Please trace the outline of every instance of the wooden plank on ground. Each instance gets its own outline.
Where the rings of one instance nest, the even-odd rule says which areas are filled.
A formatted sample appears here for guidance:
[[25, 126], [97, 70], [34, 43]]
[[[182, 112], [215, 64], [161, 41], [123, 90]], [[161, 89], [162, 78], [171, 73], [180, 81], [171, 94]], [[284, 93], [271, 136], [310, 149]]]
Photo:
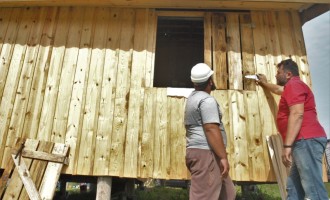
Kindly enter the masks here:
[[54, 114], [50, 121], [48, 121], [46, 134], [48, 135], [51, 131], [50, 141], [55, 142], [64, 143], [67, 129], [67, 124], [70, 101], [72, 94], [73, 82], [75, 73], [77, 66], [77, 60], [79, 51], [79, 47], [85, 44], [89, 45], [89, 37], [86, 43], [79, 43], [82, 42], [86, 42], [81, 37], [84, 31], [83, 28], [84, 19], [88, 17], [92, 17], [93, 9], [81, 8], [72, 8], [71, 12], [72, 12], [70, 25], [69, 32], [67, 36], [66, 47], [63, 59], [63, 63], [59, 67], [61, 68], [61, 72], [59, 79], [54, 89], [58, 89], [54, 96], [55, 100], [52, 105], [46, 105], [51, 106], [50, 111], [53, 115]]
[[29, 95], [29, 99], [27, 107], [23, 130], [28, 134], [28, 138], [36, 138], [38, 129], [43, 101], [46, 88], [46, 84], [48, 73], [52, 48], [56, 26], [56, 16], [58, 9], [57, 7], [47, 7], [46, 10], [47, 15], [45, 21], [39, 47], [38, 55], [36, 59], [36, 63], [34, 72], [33, 76], [32, 85]]
[[50, 140], [51, 136], [51, 132], [54, 118], [55, 107], [56, 103], [60, 77], [65, 50], [65, 46], [67, 42], [67, 37], [71, 20], [75, 14], [74, 13], [76, 12], [71, 10], [74, 8], [64, 7], [59, 9], [56, 32], [54, 38], [54, 42], [51, 54], [49, 56], [51, 55], [49, 65], [47, 69], [47, 77], [46, 88], [40, 115], [40, 120], [37, 133], [37, 138], [43, 140]]
[[[39, 194], [40, 192], [41, 199], [48, 200], [54, 199], [53, 198], [55, 193], [56, 185], [57, 187], [57, 182], [61, 173], [62, 167], [63, 167], [63, 163], [48, 162], [42, 181], [39, 188]], [[62, 157], [66, 157], [69, 149], [69, 146], [59, 143], [55, 143], [52, 151], [52, 155], [56, 155]]]
[[157, 25], [157, 16], [154, 9], [149, 9], [148, 26], [148, 34], [145, 36], [148, 38], [147, 49], [147, 58], [145, 66], [145, 79], [142, 80], [142, 86], [145, 87], [152, 87], [153, 85], [154, 70], [155, 54], [156, 43]]
[[214, 73], [213, 77], [215, 83], [217, 87], [217, 89], [228, 89], [228, 75], [226, 51], [227, 51], [226, 36], [226, 29], [225, 16], [221, 14], [212, 14], [212, 55], [212, 61]]
[[250, 180], [259, 181], [265, 181], [266, 173], [269, 169], [265, 169], [266, 164], [265, 166], [264, 149], [267, 147], [265, 138], [263, 138], [262, 133], [260, 117], [259, 113], [260, 113], [258, 101], [258, 96], [257, 92], [253, 91], [243, 91], [244, 98], [244, 102], [246, 115], [246, 131], [248, 147], [248, 153], [247, 153], [249, 164], [249, 172]]
[[[169, 120], [167, 112], [168, 112], [169, 99], [167, 96], [167, 89], [163, 88], [158, 88], [154, 98], [155, 106], [155, 116], [152, 122], [150, 122], [154, 124], [153, 130], [154, 134], [153, 159], [154, 160], [153, 169], [154, 170], [153, 177], [159, 178], [163, 177], [168, 178], [170, 177], [168, 170], [170, 167], [170, 138], [169, 129], [168, 125], [170, 121]], [[149, 109], [148, 107], [144, 109]]]
[[[6, 192], [4, 196], [3, 195], [3, 199], [17, 200], [20, 196], [21, 192], [23, 188], [23, 184], [18, 173], [17, 169], [15, 169], [11, 177], [11, 181], [9, 181], [15, 184], [9, 184], [6, 190]], [[25, 145], [24, 149], [31, 150], [35, 150], [38, 148], [39, 142], [40, 141], [35, 140], [27, 139], [25, 143]], [[29, 169], [32, 162], [32, 159], [24, 158], [19, 158], [25, 161], [25, 164]]]
[[[92, 42], [92, 45], [85, 46], [81, 46], [79, 52], [79, 58], [84, 62], [84, 58], [80, 56], [80, 52], [86, 57], [88, 58], [82, 66], [87, 68], [90, 64], [90, 70], [89, 70], [85, 103], [82, 128], [82, 131], [79, 136], [80, 140], [80, 144], [78, 156], [78, 163], [76, 167], [76, 174], [93, 175], [93, 168], [98, 166], [94, 164], [94, 159], [103, 159], [96, 151], [107, 146], [101, 146], [105, 143], [99, 143], [99, 146], [96, 146], [96, 140], [102, 140], [103, 136], [98, 134], [97, 131], [99, 112], [101, 97], [101, 87], [103, 75], [105, 53], [105, 49], [107, 30], [107, 22], [109, 13], [107, 9], [100, 8], [96, 8], [94, 13], [87, 14], [83, 30], [85, 30], [82, 36], [81, 44], [87, 44]], [[93, 37], [92, 40], [89, 38]]]
[[127, 96], [129, 92], [130, 84], [130, 74], [132, 54], [133, 40], [132, 40], [134, 33], [135, 10], [131, 9], [123, 9], [121, 11], [123, 16], [121, 24], [122, 24], [121, 32], [119, 56], [116, 87], [114, 103], [115, 103], [114, 111], [113, 128], [113, 132], [110, 153], [110, 164], [109, 175], [122, 176], [124, 171], [124, 153], [125, 137], [122, 137], [125, 135], [127, 124], [128, 109], [127, 106]]
[[[153, 120], [155, 117], [156, 107], [155, 102], [157, 90], [156, 88], [145, 88], [144, 93], [143, 106], [143, 110], [141, 110], [142, 116], [141, 114], [142, 120], [142, 131], [140, 136], [139, 151], [139, 162], [138, 169], [139, 167], [139, 172], [138, 176], [142, 178], [149, 178], [154, 177], [153, 172], [159, 172], [156, 170], [159, 166], [154, 164], [154, 162], [159, 162], [159, 158], [155, 159], [154, 156], [154, 140], [156, 145], [158, 139], [154, 135], [154, 125]], [[153, 169], [155, 165], [156, 169]]]
[[239, 180], [246, 181], [250, 180], [249, 174], [249, 170], [250, 166], [249, 165], [248, 156], [246, 156], [246, 152], [248, 152], [248, 147], [246, 129], [246, 120], [245, 107], [244, 103], [243, 94], [241, 91], [237, 91], [229, 90], [228, 94], [229, 102], [229, 112], [231, 128], [231, 133], [233, 137], [233, 143], [235, 147], [235, 153], [233, 166], [232, 170], [234, 170], [236, 178], [235, 180]]
[[242, 64], [243, 82], [243, 86], [244, 90], [256, 90], [256, 84], [254, 80], [244, 78], [245, 75], [249, 75], [254, 74], [256, 73], [256, 69], [254, 63], [254, 50], [252, 24], [251, 19], [251, 15], [249, 14], [240, 14], [239, 16], [240, 26], [241, 44]]
[[[42, 176], [44, 173], [48, 162], [43, 160], [39, 160], [33, 159], [31, 166], [27, 169], [29, 169], [30, 176], [29, 174], [28, 176], [34, 184], [37, 190], [38, 195], [40, 196], [38, 189], [41, 183], [43, 176]], [[47, 153], [51, 153], [52, 149], [53, 149], [54, 143], [51, 142], [41, 141], [39, 143], [38, 149], [36, 150], [41, 151]], [[28, 195], [31, 199], [31, 194], [29, 193], [29, 189], [28, 189], [31, 185], [32, 184], [26, 185], [24, 182], [24, 180], [21, 181], [23, 181], [24, 185], [24, 189], [23, 189], [21, 194], [20, 197], [21, 200], [28, 199]], [[22, 177], [21, 173], [20, 172], [20, 176], [22, 180]], [[24, 170], [25, 172], [27, 171], [25, 170]]]
[[[6, 81], [0, 106], [0, 131], [5, 133], [1, 133], [2, 138], [6, 138], [6, 146], [2, 145], [0, 151], [5, 153], [1, 153], [0, 156], [3, 155], [3, 160], [6, 160], [11, 157], [10, 151], [11, 147], [15, 140], [16, 133], [15, 130], [15, 126], [10, 127], [10, 121], [12, 117], [13, 113], [13, 103], [15, 100], [17, 89], [20, 81], [18, 81], [22, 71], [24, 58], [25, 54], [27, 48], [31, 30], [36, 19], [38, 12], [35, 13], [36, 9], [29, 9], [25, 8], [19, 27], [19, 34], [18, 34], [14, 49], [10, 57], [11, 62], [10, 63]], [[12, 134], [8, 134], [11, 129]]]
[[133, 50], [132, 65], [130, 81], [130, 88], [128, 108], [128, 113], [126, 137], [125, 146], [124, 173], [125, 177], [137, 177], [138, 159], [138, 142], [140, 129], [139, 128], [142, 121], [139, 117], [141, 108], [140, 103], [141, 88], [143, 72], [146, 61], [147, 56], [146, 51], [147, 44], [148, 20], [149, 14], [148, 9], [137, 9], [136, 11], [134, 39]]
[[243, 90], [242, 65], [241, 52], [240, 39], [239, 14], [235, 13], [227, 13], [226, 16], [226, 25], [227, 25], [226, 29], [227, 51], [228, 68], [229, 80], [229, 89]]

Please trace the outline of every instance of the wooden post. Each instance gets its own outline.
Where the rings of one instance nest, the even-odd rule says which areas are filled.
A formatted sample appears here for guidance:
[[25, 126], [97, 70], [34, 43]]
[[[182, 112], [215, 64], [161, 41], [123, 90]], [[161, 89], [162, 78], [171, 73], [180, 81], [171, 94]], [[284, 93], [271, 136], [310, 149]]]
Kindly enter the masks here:
[[97, 189], [96, 200], [110, 200], [111, 198], [111, 193], [112, 181], [112, 177], [98, 177], [97, 182]]

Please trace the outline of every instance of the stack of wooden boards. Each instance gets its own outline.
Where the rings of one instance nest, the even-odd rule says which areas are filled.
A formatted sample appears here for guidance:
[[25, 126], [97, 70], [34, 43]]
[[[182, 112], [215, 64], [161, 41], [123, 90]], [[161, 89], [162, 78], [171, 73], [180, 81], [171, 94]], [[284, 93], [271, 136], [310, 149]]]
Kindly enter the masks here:
[[29, 199], [33, 200], [46, 199], [53, 199], [56, 187], [63, 165], [68, 163], [67, 156], [68, 146], [64, 144], [48, 142], [37, 140], [17, 138], [13, 149], [12, 150], [12, 158], [8, 159], [6, 168], [5, 168], [0, 180], [0, 199]]

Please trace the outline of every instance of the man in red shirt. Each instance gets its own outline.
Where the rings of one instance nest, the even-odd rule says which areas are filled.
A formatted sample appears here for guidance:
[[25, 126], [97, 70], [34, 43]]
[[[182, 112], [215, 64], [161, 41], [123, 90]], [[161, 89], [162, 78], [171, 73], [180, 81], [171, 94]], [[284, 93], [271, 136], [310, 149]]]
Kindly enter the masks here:
[[278, 68], [276, 76], [277, 84], [268, 83], [266, 77], [261, 74], [257, 75], [259, 79], [257, 83], [265, 89], [267, 89], [276, 94], [281, 95], [277, 117], [277, 126], [283, 140], [283, 144], [282, 158], [283, 164], [287, 167], [291, 167], [289, 176], [287, 182], [287, 200], [300, 200], [304, 199], [319, 200], [328, 200], [328, 195], [322, 179], [322, 158], [326, 146], [327, 140], [326, 134], [323, 128], [318, 121], [315, 105], [314, 95], [308, 86], [299, 79], [299, 70], [297, 64], [291, 59], [281, 61], [277, 66]]

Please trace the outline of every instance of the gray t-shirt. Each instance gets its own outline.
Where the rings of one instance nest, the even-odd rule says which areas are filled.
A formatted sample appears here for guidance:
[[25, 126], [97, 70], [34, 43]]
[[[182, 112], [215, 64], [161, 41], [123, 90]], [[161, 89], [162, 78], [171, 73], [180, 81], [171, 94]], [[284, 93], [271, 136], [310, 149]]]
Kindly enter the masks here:
[[215, 123], [219, 124], [222, 136], [225, 146], [227, 142], [226, 133], [221, 120], [222, 118], [222, 114], [219, 106], [216, 100], [212, 96], [207, 93], [203, 91], [193, 91], [188, 98], [186, 103], [184, 123], [185, 123], [186, 131], [187, 148], [192, 148], [205, 149], [209, 150], [211, 149], [207, 141], [203, 128], [203, 124], [211, 123]]

